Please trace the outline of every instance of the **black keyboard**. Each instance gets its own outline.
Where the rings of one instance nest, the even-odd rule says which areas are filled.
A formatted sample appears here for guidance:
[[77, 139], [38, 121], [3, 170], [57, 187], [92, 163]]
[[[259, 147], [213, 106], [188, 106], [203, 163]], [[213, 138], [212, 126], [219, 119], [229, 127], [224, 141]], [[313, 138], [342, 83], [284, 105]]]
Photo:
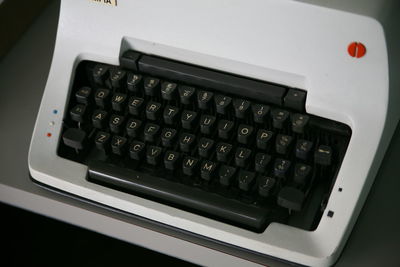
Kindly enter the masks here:
[[109, 187], [261, 233], [270, 222], [279, 222], [309, 230], [316, 228], [323, 212], [351, 136], [351, 129], [343, 124], [305, 113], [306, 91], [235, 75], [128, 50], [120, 57], [120, 67], [97, 62], [83, 61], [78, 65], [66, 110], [58, 152], [59, 156], [88, 165], [87, 181]]

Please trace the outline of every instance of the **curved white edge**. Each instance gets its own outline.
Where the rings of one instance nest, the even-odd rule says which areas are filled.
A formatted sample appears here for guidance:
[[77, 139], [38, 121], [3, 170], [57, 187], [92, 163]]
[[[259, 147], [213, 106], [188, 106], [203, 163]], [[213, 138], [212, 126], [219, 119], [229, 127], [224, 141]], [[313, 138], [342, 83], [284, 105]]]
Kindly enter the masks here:
[[[165, 1], [150, 0], [144, 1], [119, 1], [118, 7], [110, 7], [89, 1], [62, 1], [58, 33], [52, 65], [36, 123], [29, 154], [29, 168], [32, 176], [38, 181], [88, 199], [211, 238], [261, 253], [306, 265], [326, 266], [334, 263], [342, 249], [366, 197], [394, 128], [395, 120], [386, 120], [388, 110], [398, 112], [398, 108], [388, 106], [388, 64], [383, 30], [379, 23], [373, 19], [338, 11], [290, 1], [256, 0], [250, 5], [245, 1], [215, 1], [209, 0], [196, 2], [179, 0]], [[349, 146], [326, 209], [335, 212], [333, 217], [323, 216], [317, 229], [310, 232], [276, 223], [271, 224], [264, 233], [258, 234], [164, 205], [87, 182], [85, 178], [87, 167], [61, 158], [55, 155], [66, 101], [73, 78], [72, 72], [80, 60], [88, 59], [117, 65], [121, 47], [158, 55], [307, 90], [306, 112], [348, 124], [353, 129]], [[361, 41], [367, 48], [367, 54], [362, 58], [356, 59], [347, 55], [347, 45], [353, 41]], [[51, 139], [46, 136], [47, 132], [53, 133]], [[135, 16], [131, 16], [131, 10], [135, 10]]]

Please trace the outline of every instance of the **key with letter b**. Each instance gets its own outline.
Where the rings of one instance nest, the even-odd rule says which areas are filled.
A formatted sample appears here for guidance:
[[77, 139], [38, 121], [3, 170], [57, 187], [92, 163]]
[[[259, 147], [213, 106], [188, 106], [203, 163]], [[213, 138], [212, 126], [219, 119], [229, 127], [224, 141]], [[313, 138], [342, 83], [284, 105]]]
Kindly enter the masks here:
[[164, 160], [164, 164], [166, 169], [171, 170], [175, 170], [177, 166], [179, 158], [179, 153], [174, 151], [168, 151], [165, 153]]

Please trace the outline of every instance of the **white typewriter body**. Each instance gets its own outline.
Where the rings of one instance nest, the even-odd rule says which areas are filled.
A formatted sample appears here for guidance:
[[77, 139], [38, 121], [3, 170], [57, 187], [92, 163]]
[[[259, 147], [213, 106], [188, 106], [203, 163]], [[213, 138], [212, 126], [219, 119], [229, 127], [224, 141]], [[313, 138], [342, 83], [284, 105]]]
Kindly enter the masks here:
[[[217, 1], [151, 0], [142, 1], [126, 0], [111, 1], [115, 6], [104, 1], [75, 0], [61, 2], [60, 19], [53, 60], [34, 130], [29, 156], [29, 168], [33, 179], [54, 188], [124, 211], [244, 249], [305, 265], [324, 266], [333, 264], [338, 257], [350, 233], [376, 174], [399, 117], [399, 106], [389, 105], [389, 73], [387, 49], [384, 30], [378, 21], [369, 17], [295, 1], [259, 0], [246, 1], [242, 0]], [[307, 90], [306, 112], [345, 123], [351, 127], [352, 134], [346, 154], [323, 216], [315, 231], [306, 231], [277, 223], [270, 224], [263, 233], [256, 233], [149, 200], [91, 183], [86, 180], [87, 166], [61, 158], [56, 153], [64, 113], [76, 66], [81, 60], [91, 60], [118, 65], [120, 53], [130, 49], [147, 53], [301, 89]], [[366, 54], [360, 58], [349, 56], [348, 45], [353, 42], [362, 42], [366, 48]], [[334, 212], [332, 217], [327, 216], [328, 211]]]

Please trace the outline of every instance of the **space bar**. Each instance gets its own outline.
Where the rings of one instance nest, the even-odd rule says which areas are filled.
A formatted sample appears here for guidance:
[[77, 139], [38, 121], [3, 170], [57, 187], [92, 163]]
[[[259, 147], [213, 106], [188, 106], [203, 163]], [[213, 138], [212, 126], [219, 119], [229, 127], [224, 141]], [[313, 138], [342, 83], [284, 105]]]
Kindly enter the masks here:
[[232, 199], [228, 199], [217, 194], [206, 192], [196, 188], [191, 187], [164, 179], [156, 177], [140, 172], [128, 169], [122, 168], [99, 161], [91, 161], [88, 166], [88, 180], [134, 193], [137, 193], [180, 206], [215, 217], [259, 231], [264, 227], [269, 213], [267, 209], [246, 204]]

